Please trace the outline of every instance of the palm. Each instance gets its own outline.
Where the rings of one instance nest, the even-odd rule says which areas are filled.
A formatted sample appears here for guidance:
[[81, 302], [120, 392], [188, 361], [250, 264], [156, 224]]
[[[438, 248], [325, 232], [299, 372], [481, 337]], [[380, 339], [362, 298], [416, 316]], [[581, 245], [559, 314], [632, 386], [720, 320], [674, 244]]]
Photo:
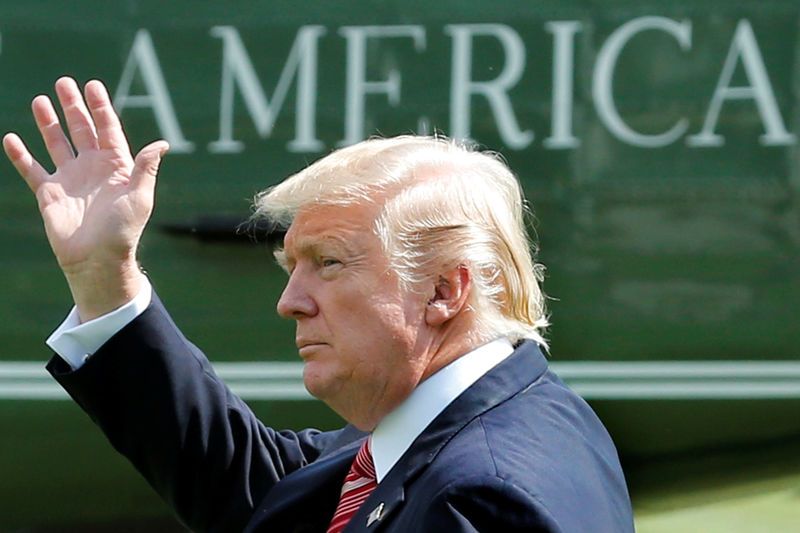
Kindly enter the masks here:
[[51, 245], [62, 267], [77, 264], [99, 254], [126, 254], [127, 250], [135, 247], [151, 209], [146, 196], [139, 191], [130, 187], [130, 179], [133, 161], [129, 153], [98, 149], [81, 152], [77, 157], [58, 168], [55, 173], [36, 190], [36, 195]]

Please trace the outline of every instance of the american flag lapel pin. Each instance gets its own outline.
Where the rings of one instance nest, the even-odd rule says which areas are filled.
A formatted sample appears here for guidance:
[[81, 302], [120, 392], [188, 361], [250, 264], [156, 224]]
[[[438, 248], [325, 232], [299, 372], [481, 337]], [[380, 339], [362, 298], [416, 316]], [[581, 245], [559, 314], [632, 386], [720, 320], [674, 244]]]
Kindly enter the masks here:
[[382, 501], [378, 506], [369, 513], [366, 524], [368, 528], [375, 522], [380, 520], [383, 511], [385, 506], [385, 505]]

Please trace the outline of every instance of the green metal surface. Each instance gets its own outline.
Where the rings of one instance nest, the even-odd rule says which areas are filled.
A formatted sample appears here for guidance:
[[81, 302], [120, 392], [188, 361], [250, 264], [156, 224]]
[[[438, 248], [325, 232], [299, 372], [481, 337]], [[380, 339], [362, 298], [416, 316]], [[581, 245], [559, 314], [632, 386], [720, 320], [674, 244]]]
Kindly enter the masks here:
[[[251, 196], [341, 144], [375, 134], [430, 132], [470, 136], [484, 147], [501, 152], [521, 178], [534, 212], [552, 317], [551, 360], [558, 362], [716, 361], [797, 362], [800, 285], [800, 158], [796, 133], [800, 125], [800, 5], [795, 0], [670, 2], [639, 0], [544, 2], [310, 2], [85, 1], [75, 5], [42, 0], [0, 4], [0, 119], [5, 129], [20, 132], [38, 155], [45, 156], [30, 117], [29, 101], [65, 73], [84, 81], [97, 77], [108, 83], [134, 148], [164, 136], [174, 145], [161, 170], [155, 215], [142, 243], [141, 262], [181, 328], [216, 362], [296, 361], [290, 325], [273, 311], [284, 280], [265, 247], [203, 240], [164, 232], [167, 224], [190, 224], [203, 215], [247, 216]], [[0, 400], [0, 530], [40, 523], [163, 513], [163, 509], [70, 402], [30, 399]], [[592, 402], [632, 466], [664, 455], [756, 443], [800, 434], [800, 379], [788, 376], [773, 383], [787, 394], [664, 397], [596, 397]], [[0, 164], [0, 361], [43, 361], [50, 356], [42, 341], [66, 314], [70, 296], [50, 253], [32, 197], [9, 164]], [[335, 426], [341, 422], [317, 402], [257, 401], [253, 406], [266, 421], [279, 427]], [[714, 378], [734, 392], [740, 379]], [[686, 375], [677, 385], [692, 388], [698, 380]], [[109, 502], [110, 487], [119, 487], [124, 496]]]

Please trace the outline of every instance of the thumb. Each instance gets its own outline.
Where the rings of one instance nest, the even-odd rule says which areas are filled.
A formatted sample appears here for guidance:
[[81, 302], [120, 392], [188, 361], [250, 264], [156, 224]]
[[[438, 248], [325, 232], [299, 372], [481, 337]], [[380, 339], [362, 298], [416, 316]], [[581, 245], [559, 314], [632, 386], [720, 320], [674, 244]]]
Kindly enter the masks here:
[[169, 149], [169, 145], [165, 140], [160, 140], [151, 143], [142, 148], [135, 157], [134, 162], [134, 167], [131, 174], [131, 181], [133, 186], [139, 186], [143, 180], [155, 180], [162, 158], [166, 154]]

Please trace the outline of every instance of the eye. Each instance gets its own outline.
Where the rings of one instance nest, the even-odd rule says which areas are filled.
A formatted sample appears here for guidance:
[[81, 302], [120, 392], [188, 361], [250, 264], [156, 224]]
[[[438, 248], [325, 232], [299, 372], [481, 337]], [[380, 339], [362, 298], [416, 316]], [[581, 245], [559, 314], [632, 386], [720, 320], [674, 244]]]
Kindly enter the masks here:
[[322, 258], [320, 261], [321, 266], [326, 268], [341, 265], [341, 261], [337, 259], [333, 258], [329, 258], [325, 257], [327, 258]]

